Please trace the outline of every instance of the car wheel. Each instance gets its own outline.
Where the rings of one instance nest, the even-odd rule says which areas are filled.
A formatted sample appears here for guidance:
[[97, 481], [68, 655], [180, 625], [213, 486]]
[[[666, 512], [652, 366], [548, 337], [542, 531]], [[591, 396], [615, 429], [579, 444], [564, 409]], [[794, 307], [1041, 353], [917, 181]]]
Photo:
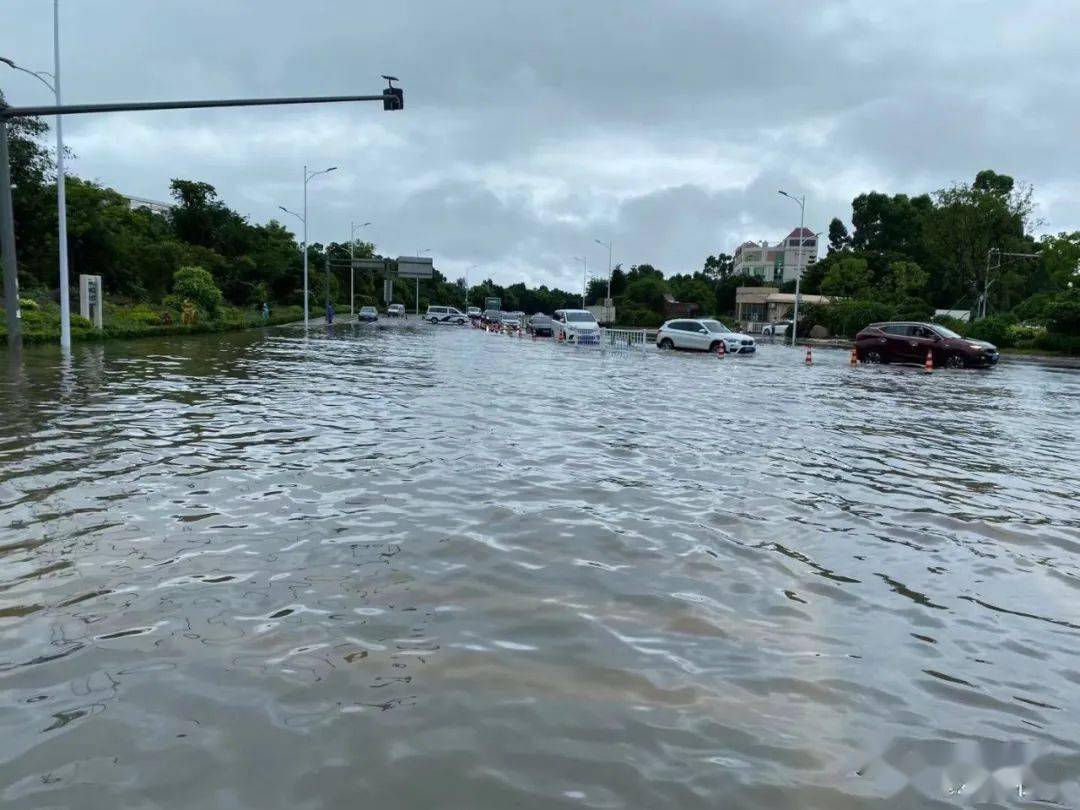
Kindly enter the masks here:
[[457, 325], [462, 325], [466, 322], [462, 319], [459, 319], [456, 321]]
[[674, 348], [674, 342], [669, 338], [663, 338], [659, 344], [659, 348], [665, 350], [670, 350]]
[[434, 317], [433, 317], [429, 319], [429, 322], [433, 325], [437, 324], [438, 323], [438, 319]]
[[962, 368], [966, 367], [966, 362], [962, 355], [956, 354], [949, 354], [945, 360], [945, 365], [947, 368], [954, 369]]
[[[708, 351], [713, 354], [717, 353], [718, 350], [721, 343], [720, 341], [715, 341], [710, 344]], [[725, 347], [725, 353], [727, 353], [726, 350], [726, 344]]]
[[863, 353], [863, 362], [867, 364], [881, 364], [886, 362], [883, 354], [878, 349], [869, 349]]

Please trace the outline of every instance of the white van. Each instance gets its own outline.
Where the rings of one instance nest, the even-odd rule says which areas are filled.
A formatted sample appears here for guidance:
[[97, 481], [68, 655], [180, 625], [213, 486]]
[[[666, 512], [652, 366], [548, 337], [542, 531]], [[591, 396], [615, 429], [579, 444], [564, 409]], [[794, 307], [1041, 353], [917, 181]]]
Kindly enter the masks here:
[[446, 323], [463, 324], [468, 320], [467, 316], [459, 310], [453, 307], [443, 306], [429, 306], [425, 314], [424, 319], [432, 324]]

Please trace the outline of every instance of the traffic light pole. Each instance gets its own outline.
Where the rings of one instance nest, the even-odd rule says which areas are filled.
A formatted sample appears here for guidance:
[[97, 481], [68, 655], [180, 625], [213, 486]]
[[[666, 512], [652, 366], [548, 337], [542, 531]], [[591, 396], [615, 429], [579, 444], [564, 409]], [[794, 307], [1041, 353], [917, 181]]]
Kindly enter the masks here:
[[0, 104], [0, 239], [2, 250], [6, 322], [9, 345], [18, 346], [22, 341], [21, 320], [18, 301], [17, 267], [11, 182], [9, 166], [7, 122], [17, 118], [122, 112], [166, 110], [356, 102], [382, 102], [385, 110], [399, 110], [403, 108], [403, 93], [401, 88], [389, 87], [378, 95], [319, 96], [176, 101], [170, 102], [132, 102], [101, 104], [79, 104], [14, 107]]

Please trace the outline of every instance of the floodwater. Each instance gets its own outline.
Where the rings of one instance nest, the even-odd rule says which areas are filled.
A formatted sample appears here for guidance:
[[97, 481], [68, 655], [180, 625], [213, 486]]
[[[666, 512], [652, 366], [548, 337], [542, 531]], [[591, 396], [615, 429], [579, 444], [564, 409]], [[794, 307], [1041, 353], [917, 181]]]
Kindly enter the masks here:
[[0, 807], [21, 808], [842, 808], [1080, 803], [1080, 372], [1008, 361], [988, 372], [847, 366], [847, 353], [821, 350], [807, 369], [802, 350], [764, 345], [757, 357], [594, 351], [446, 327], [378, 329], [343, 325], [79, 346], [66, 366], [51, 348], [27, 349], [20, 364], [4, 354], [0, 408]]

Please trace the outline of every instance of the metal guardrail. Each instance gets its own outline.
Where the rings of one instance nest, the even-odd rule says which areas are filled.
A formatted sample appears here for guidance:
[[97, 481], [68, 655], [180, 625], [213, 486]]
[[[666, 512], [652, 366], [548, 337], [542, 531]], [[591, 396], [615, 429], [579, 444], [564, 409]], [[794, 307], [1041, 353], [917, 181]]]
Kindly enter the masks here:
[[647, 342], [646, 329], [616, 329], [602, 328], [600, 343], [603, 348], [636, 349], [644, 348]]

